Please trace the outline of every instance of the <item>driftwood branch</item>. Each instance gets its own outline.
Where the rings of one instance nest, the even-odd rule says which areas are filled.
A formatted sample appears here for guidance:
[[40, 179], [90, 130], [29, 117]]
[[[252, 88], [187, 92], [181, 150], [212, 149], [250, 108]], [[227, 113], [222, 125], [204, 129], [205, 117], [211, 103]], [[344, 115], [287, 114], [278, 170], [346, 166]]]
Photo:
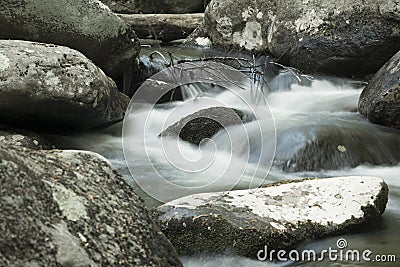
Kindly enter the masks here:
[[155, 39], [168, 42], [169, 41], [186, 38], [202, 23], [204, 17], [204, 13], [195, 13], [191, 14], [117, 14], [121, 18], [134, 29], [138, 37], [142, 39]]

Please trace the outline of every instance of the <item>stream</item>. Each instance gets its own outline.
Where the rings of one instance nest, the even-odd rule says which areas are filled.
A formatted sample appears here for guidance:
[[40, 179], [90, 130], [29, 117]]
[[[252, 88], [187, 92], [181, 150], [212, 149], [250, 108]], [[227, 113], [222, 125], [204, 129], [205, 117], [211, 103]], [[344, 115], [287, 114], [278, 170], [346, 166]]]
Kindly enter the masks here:
[[[154, 169], [171, 183], [181, 186], [193, 188], [189, 193], [243, 189], [254, 187], [254, 180], [258, 184], [267, 184], [272, 182], [310, 177], [361, 176], [375, 176], [384, 178], [389, 187], [389, 201], [382, 219], [373, 224], [365, 225], [341, 237], [347, 240], [349, 249], [370, 250], [375, 254], [394, 254], [400, 256], [400, 236], [397, 231], [400, 227], [400, 141], [400, 131], [372, 124], [357, 112], [358, 99], [364, 86], [362, 82], [331, 77], [306, 77], [305, 81], [297, 79], [289, 70], [280, 69], [278, 73], [270, 73], [267, 86], [263, 91], [276, 125], [276, 148], [273, 161], [268, 160], [275, 144], [275, 132], [256, 125], [263, 124], [263, 118], [244, 124], [249, 137], [249, 151], [240, 148], [242, 137], [233, 126], [229, 139], [224, 131], [211, 138], [213, 146], [201, 149], [179, 141], [180, 152], [194, 159], [213, 152], [214, 157], [211, 165], [203, 171], [188, 173], [170, 164], [160, 149], [162, 144], [158, 136], [165, 127], [164, 123], [168, 119], [169, 125], [184, 117], [190, 111], [181, 104], [190, 103], [191, 110], [214, 106], [217, 100], [226, 105], [241, 110], [246, 110], [246, 106], [226, 90], [199, 85], [187, 86], [183, 94], [184, 100], [155, 106], [146, 122], [146, 153], [137, 146], [141, 135], [136, 133], [134, 129], [124, 136], [125, 151], [133, 160], [127, 161], [145, 187], [155, 191], [164, 199], [171, 200], [183, 196], [182, 192], [174, 191], [174, 187], [163, 187], [158, 184]], [[75, 136], [56, 137], [57, 145], [62, 148], [81, 149], [97, 152], [107, 158], [127, 180], [144, 200], [148, 208], [158, 206], [161, 202], [149, 196], [138, 186], [130, 173], [124, 156], [121, 136], [123, 123], [121, 122], [99, 132], [82, 134]], [[198, 255], [191, 257], [182, 257], [185, 267], [209, 266], [213, 267], [250, 266], [354, 266], [357, 263], [338, 262], [300, 263], [279, 263], [261, 262], [231, 255]], [[236, 172], [244, 166], [239, 182], [221, 179], [211, 187], [209, 186], [224, 168], [228, 160], [235, 161]], [[329, 237], [318, 241], [311, 240], [296, 248], [320, 251], [329, 247], [334, 248], [339, 237]], [[196, 58], [203, 57], [205, 53], [202, 49], [187, 49], [170, 48], [169, 51], [177, 58]], [[144, 119], [140, 110], [135, 110], [129, 117], [129, 125], [142, 124]], [[252, 93], [243, 91], [240, 95], [249, 102], [253, 101], [256, 108], [260, 101], [254, 100]], [[360, 262], [356, 266], [376, 266], [376, 263]], [[143, 49], [142, 54], [147, 56], [153, 49]], [[149, 166], [147, 161], [150, 157], [153, 166]], [[172, 161], [181, 161], [179, 156]], [[383, 266], [396, 266], [387, 263]], [[177, 107], [184, 107], [177, 111]]]

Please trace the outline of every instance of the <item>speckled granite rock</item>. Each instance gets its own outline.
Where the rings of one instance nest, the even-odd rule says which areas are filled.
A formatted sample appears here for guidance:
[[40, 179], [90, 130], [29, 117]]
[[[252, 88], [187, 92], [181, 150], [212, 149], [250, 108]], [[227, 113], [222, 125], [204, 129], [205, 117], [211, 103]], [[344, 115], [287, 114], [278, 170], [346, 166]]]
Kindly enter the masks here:
[[0, 143], [2, 143], [10, 145], [23, 147], [36, 150], [50, 149], [54, 148], [50, 141], [45, 137], [39, 134], [31, 132], [24, 130], [17, 130], [6, 127], [0, 126]]
[[66, 46], [79, 51], [89, 58], [112, 78], [120, 77], [128, 68], [131, 61], [139, 54], [140, 48], [139, 40], [129, 26], [111, 11], [108, 7], [97, 0], [48, 0], [44, 1], [30, 0], [2, 0], [0, 4], [0, 39], [7, 39], [26, 40], [61, 45]]
[[74, 151], [36, 151], [8, 145], [0, 144], [0, 233], [0, 266], [67, 266], [71, 267], [84, 266], [182, 266], [174, 249], [150, 218], [142, 202], [133, 192], [120, 175], [115, 172], [109, 162], [95, 153]]
[[388, 198], [388, 187], [382, 179], [370, 177], [340, 177], [328, 179], [311, 179], [300, 181], [285, 182], [258, 189], [193, 195], [176, 200], [159, 207], [154, 212], [154, 217], [161, 229], [171, 241], [180, 255], [187, 255], [205, 252], [222, 253], [230, 250], [239, 255], [256, 258], [257, 252], [267, 246], [269, 250], [289, 249], [310, 238], [319, 238], [344, 232], [360, 224], [377, 218], [384, 212]]
[[277, 58], [281, 63], [297, 68], [303, 72], [329, 74], [351, 77], [361, 77], [374, 73], [400, 49], [400, 2], [393, 0], [342, 0], [338, 1], [324, 0], [274, 0], [270, 1], [256, 0], [252, 1], [230, 0], [212, 0], [206, 9], [204, 22], [199, 31], [209, 37], [214, 45], [250, 50], [255, 53], [266, 52]]
[[359, 111], [368, 118], [371, 122], [395, 128], [400, 129], [400, 50], [396, 55], [385, 64], [373, 77], [362, 93], [359, 100]]
[[25, 41], [5, 40], [0, 40], [0, 123], [28, 128], [58, 130], [84, 130], [106, 126], [116, 121], [122, 120], [129, 101], [128, 97], [119, 92], [114, 82], [87, 58], [79, 52], [66, 47]]

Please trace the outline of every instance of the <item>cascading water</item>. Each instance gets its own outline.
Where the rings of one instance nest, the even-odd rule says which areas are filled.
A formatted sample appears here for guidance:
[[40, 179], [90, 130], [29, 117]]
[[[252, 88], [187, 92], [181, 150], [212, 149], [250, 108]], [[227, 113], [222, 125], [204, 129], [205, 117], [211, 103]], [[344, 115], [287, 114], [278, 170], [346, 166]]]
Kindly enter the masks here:
[[[166, 126], [173, 124], [194, 111], [223, 103], [227, 106], [248, 112], [250, 111], [246, 103], [253, 103], [252, 109], [261, 108], [260, 101], [254, 98], [254, 94], [248, 90], [238, 92], [244, 101], [228, 90], [208, 84], [194, 84], [184, 87], [182, 94], [184, 100], [165, 104], [160, 104], [153, 108], [149, 116], [145, 117], [142, 110], [135, 110], [130, 118], [135, 126], [146, 124], [146, 152], [139, 149], [142, 136], [133, 125], [129, 135], [124, 137], [129, 144], [129, 151], [135, 160], [128, 161], [150, 188], [169, 199], [174, 199], [182, 196], [182, 192], [176, 192], [173, 187], [160, 187], [155, 176], [153, 167], [171, 183], [198, 189], [194, 192], [215, 191], [250, 188], [257, 179], [255, 184], [306, 177], [325, 177], [359, 175], [383, 177], [389, 185], [390, 193], [388, 206], [381, 222], [366, 226], [351, 234], [343, 236], [352, 248], [363, 250], [368, 249], [376, 253], [400, 255], [400, 238], [396, 231], [400, 226], [400, 212], [397, 207], [400, 203], [400, 131], [371, 124], [357, 113], [357, 104], [362, 88], [358, 82], [327, 77], [303, 78], [299, 80], [287, 71], [283, 71], [278, 75], [272, 75], [268, 81], [268, 87], [263, 90], [275, 120], [276, 130], [276, 147], [275, 156], [270, 173], [268, 157], [259, 159], [274, 150], [275, 132], [271, 132], [271, 128], [261, 126], [269, 123], [268, 116], [245, 124], [244, 129], [247, 134], [248, 146], [243, 146], [243, 125], [231, 126], [228, 135], [226, 131], [221, 131], [201, 148], [184, 142], [176, 144], [180, 151], [190, 161], [196, 161], [207, 153], [212, 155], [211, 165], [200, 172], [187, 173], [172, 165], [170, 160], [175, 163], [180, 162], [178, 155], [172, 159], [167, 159], [161, 150], [161, 143], [159, 135]], [[64, 147], [85, 149], [97, 152], [108, 158], [133, 186], [135, 191], [143, 197], [149, 207], [159, 204], [141, 191], [128, 171], [122, 150], [121, 132], [122, 124], [117, 124], [99, 133], [57, 139]], [[276, 266], [272, 263], [260, 262], [229, 255], [201, 255], [183, 258], [184, 266]], [[203, 186], [210, 184], [223, 171], [227, 161], [233, 162], [237, 169], [231, 172], [244, 171], [240, 181], [233, 181], [222, 179], [212, 185], [211, 189]], [[309, 243], [299, 249], [313, 248], [317, 251], [335, 246], [337, 236]], [[285, 263], [278, 266], [320, 266], [307, 263]], [[374, 266], [374, 263], [363, 262], [360, 266]], [[146, 162], [148, 157], [152, 160], [152, 168]], [[338, 263], [334, 266], [350, 266], [345, 263]], [[190, 103], [190, 108], [185, 107], [182, 103]], [[324, 262], [324, 266], [328, 266], [329, 262]]]

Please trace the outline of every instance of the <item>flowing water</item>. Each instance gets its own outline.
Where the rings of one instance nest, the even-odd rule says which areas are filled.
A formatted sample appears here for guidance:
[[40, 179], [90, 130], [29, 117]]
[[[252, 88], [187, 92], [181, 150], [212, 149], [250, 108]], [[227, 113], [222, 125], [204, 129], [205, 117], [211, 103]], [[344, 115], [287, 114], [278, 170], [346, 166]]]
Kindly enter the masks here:
[[[349, 249], [370, 250], [375, 254], [394, 254], [400, 256], [400, 236], [397, 231], [400, 227], [400, 131], [371, 124], [357, 112], [357, 103], [363, 84], [355, 81], [326, 77], [298, 77], [286, 69], [274, 74], [270, 74], [263, 92], [269, 104], [276, 128], [276, 134], [268, 127], [264, 128], [260, 125], [272, 123], [267, 115], [259, 117], [257, 121], [245, 124], [245, 130], [248, 137], [248, 146], [240, 146], [244, 138], [234, 126], [229, 133], [223, 131], [214, 136], [211, 141], [201, 149], [186, 143], [167, 139], [168, 144], [178, 145], [179, 153], [172, 153], [172, 159], [166, 158], [161, 148], [163, 144], [158, 136], [163, 129], [196, 110], [221, 103], [237, 109], [248, 110], [241, 100], [263, 107], [250, 91], [239, 92], [241, 98], [221, 88], [202, 85], [187, 86], [183, 94], [184, 101], [157, 105], [145, 119], [142, 110], [135, 110], [129, 117], [129, 128], [146, 123], [145, 144], [145, 151], [140, 149], [144, 135], [131, 128], [124, 137], [125, 151], [131, 158], [128, 163], [143, 187], [159, 195], [163, 199], [171, 200], [186, 195], [180, 190], [175, 190], [176, 186], [162, 185], [158, 183], [157, 176], [161, 175], [171, 184], [192, 188], [185, 193], [249, 188], [257, 184], [307, 177], [325, 177], [361, 175], [383, 177], [389, 186], [390, 194], [387, 208], [381, 220], [354, 230], [352, 233], [340, 236], [348, 241]], [[108, 158], [133, 186], [134, 190], [144, 198], [148, 207], [153, 207], [161, 203], [143, 192], [132, 177], [124, 157], [121, 137], [122, 122], [103, 131], [70, 137], [57, 138], [60, 145], [69, 148], [78, 148], [97, 152]], [[323, 262], [315, 263], [279, 263], [261, 262], [230, 255], [199, 255], [182, 259], [185, 266], [328, 266], [377, 266], [376, 263]], [[317, 252], [330, 247], [336, 248], [337, 236], [316, 241], [309, 241], [298, 247], [298, 250], [314, 248]], [[214, 156], [208, 166], [201, 171], [186, 172], [181, 170], [192, 167], [188, 163], [210, 154]], [[214, 181], [225, 169], [227, 162], [233, 163], [230, 171], [242, 173], [239, 180], [222, 179]], [[197, 58], [203, 56], [203, 51], [190, 49], [182, 50], [172, 49], [174, 56]], [[276, 148], [274, 160], [268, 159], [276, 140]], [[182, 153], [186, 158], [181, 159], [176, 155]], [[397, 266], [392, 263], [387, 263], [383, 266]], [[175, 164], [186, 163], [179, 168]], [[147, 163], [150, 157], [151, 166]], [[148, 49], [142, 53], [149, 53]]]

